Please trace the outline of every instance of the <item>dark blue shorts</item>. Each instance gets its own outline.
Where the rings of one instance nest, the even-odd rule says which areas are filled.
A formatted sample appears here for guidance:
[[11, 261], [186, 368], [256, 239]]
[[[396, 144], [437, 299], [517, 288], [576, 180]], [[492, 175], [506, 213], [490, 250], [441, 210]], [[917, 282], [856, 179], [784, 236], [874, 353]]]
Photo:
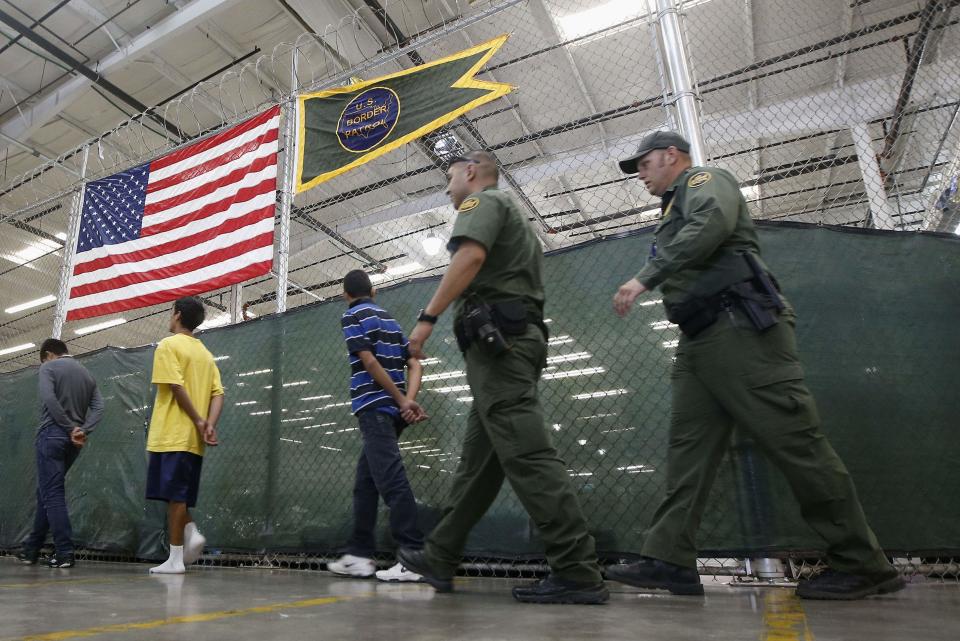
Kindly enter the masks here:
[[149, 460], [146, 487], [146, 499], [186, 503], [188, 507], [195, 507], [197, 499], [203, 457], [189, 452], [179, 451], [175, 452], [148, 452]]

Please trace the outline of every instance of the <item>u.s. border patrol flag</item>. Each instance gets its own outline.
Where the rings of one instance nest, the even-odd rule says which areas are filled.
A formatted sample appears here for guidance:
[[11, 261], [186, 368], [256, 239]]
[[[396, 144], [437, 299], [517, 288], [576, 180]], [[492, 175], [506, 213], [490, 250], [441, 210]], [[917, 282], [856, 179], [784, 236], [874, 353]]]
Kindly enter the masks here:
[[299, 118], [296, 192], [302, 192], [431, 132], [472, 109], [503, 96], [513, 89], [507, 84], [477, 80], [473, 77], [504, 43], [508, 36], [504, 35], [482, 44], [441, 59], [400, 72], [346, 86], [300, 96], [298, 108]]

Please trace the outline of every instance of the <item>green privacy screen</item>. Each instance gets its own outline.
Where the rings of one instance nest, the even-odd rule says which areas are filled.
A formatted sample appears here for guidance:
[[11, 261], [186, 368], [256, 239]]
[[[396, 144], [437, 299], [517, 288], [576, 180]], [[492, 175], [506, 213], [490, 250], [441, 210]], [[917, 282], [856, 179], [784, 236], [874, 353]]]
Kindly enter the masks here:
[[[798, 338], [810, 385], [817, 396], [826, 433], [852, 472], [869, 518], [883, 546], [892, 551], [948, 553], [960, 549], [960, 397], [955, 389], [960, 378], [960, 299], [957, 292], [960, 242], [954, 237], [765, 225], [761, 229], [765, 255], [799, 312]], [[361, 439], [347, 402], [348, 368], [339, 326], [343, 301], [332, 301], [201, 334], [219, 362], [227, 392], [220, 447], [207, 451], [196, 518], [211, 548], [229, 552], [332, 552], [344, 544], [350, 531], [353, 475]], [[649, 232], [557, 252], [546, 259], [551, 345], [541, 392], [551, 429], [604, 556], [635, 554], [664, 488], [666, 442], [669, 419], [669, 371], [676, 338], [654, 296], [643, 299], [626, 321], [611, 312], [611, 294], [637, 269], [647, 250]], [[81, 359], [97, 378], [106, 400], [106, 416], [68, 477], [67, 492], [78, 543], [88, 549], [160, 557], [165, 543], [163, 506], [144, 501], [145, 433], [154, 394], [149, 381], [153, 347], [102, 351]], [[803, 523], [782, 477], [746, 439], [735, 438], [720, 471], [698, 539], [705, 556], [816, 552], [823, 544]], [[433, 418], [404, 432], [400, 443], [426, 531], [433, 525], [450, 486], [469, 405], [463, 364], [445, 317], [431, 338], [422, 403]], [[0, 480], [0, 547], [14, 547], [28, 531], [33, 509], [35, 480], [33, 442], [36, 426], [36, 369], [27, 369], [0, 377]], [[522, 559], [540, 555], [536, 531], [508, 487], [470, 537], [468, 556]], [[408, 329], [437, 283], [414, 282], [384, 291], [377, 299]], [[380, 546], [385, 553], [394, 548], [381, 513]], [[166, 320], [157, 320], [157, 339], [164, 337]]]

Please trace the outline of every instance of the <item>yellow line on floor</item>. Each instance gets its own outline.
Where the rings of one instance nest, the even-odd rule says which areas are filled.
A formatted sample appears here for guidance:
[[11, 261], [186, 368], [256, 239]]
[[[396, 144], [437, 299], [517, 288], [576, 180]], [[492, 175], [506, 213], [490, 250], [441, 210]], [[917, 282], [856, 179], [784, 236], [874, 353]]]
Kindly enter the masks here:
[[153, 629], [171, 625], [207, 622], [290, 609], [313, 607], [347, 600], [347, 597], [324, 597], [297, 601], [259, 606], [237, 610], [227, 610], [134, 623], [115, 624], [76, 630], [69, 630], [11, 638], [3, 641], [59, 641], [96, 636], [101, 634]]
[[764, 595], [763, 610], [763, 618], [764, 628], [760, 641], [815, 641], [809, 629], [801, 600], [790, 590], [774, 588], [766, 591]]

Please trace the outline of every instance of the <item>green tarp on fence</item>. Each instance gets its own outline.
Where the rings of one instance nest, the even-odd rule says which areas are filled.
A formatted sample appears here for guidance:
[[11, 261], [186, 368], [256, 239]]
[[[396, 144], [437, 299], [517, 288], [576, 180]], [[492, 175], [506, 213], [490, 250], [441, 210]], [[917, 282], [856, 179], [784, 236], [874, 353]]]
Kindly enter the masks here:
[[[816, 394], [828, 436], [852, 472], [867, 513], [882, 544], [890, 550], [946, 553], [960, 549], [960, 399], [955, 388], [960, 376], [960, 297], [957, 290], [960, 238], [764, 224], [761, 233], [767, 259], [799, 313], [798, 338], [810, 385]], [[347, 403], [348, 367], [338, 322], [344, 303], [332, 301], [201, 334], [219, 362], [227, 392], [220, 447], [207, 451], [196, 517], [212, 548], [227, 551], [332, 552], [344, 543], [350, 531], [352, 480], [360, 439]], [[624, 321], [611, 312], [611, 294], [636, 271], [646, 251], [648, 232], [556, 253], [546, 260], [551, 362], [540, 388], [553, 432], [603, 553], [612, 555], [638, 552], [643, 531], [663, 493], [665, 443], [669, 417], [669, 376], [675, 331], [661, 326], [664, 315], [661, 305], [641, 305]], [[165, 538], [162, 506], [144, 501], [145, 433], [153, 397], [149, 379], [153, 348], [111, 349], [81, 357], [100, 383], [108, 411], [67, 479], [68, 496], [77, 542], [87, 548], [148, 557], [161, 557]], [[802, 522], [783, 479], [748, 443], [737, 439], [723, 466], [701, 529], [700, 546], [712, 555], [816, 551], [823, 545]], [[421, 399], [433, 418], [404, 432], [402, 447], [425, 529], [431, 526], [449, 487], [469, 404], [462, 362], [445, 318], [428, 345], [427, 381]], [[35, 492], [36, 369], [0, 375], [0, 480], [0, 547], [15, 547], [30, 525]], [[469, 541], [469, 555], [487, 557], [538, 556], [536, 532], [508, 487]], [[437, 283], [409, 283], [384, 291], [377, 299], [408, 328]], [[381, 547], [392, 548], [381, 517]], [[157, 338], [165, 336], [165, 321], [158, 321]]]

